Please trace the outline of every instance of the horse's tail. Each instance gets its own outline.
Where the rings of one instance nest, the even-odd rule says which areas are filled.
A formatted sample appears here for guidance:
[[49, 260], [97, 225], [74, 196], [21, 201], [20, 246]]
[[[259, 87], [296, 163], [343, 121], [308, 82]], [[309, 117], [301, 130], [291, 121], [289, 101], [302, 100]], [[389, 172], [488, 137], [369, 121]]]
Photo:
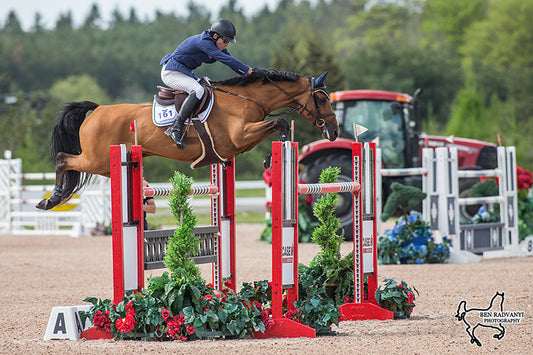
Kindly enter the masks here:
[[462, 300], [464, 301], [461, 301], [458, 307], [457, 312], [455, 316], [456, 317], [458, 321], [462, 321], [464, 319], [466, 312], [466, 301]]
[[[81, 154], [81, 148], [79, 136], [79, 130], [81, 125], [85, 119], [87, 112], [96, 109], [99, 105], [93, 102], [87, 101], [81, 102], [73, 102], [66, 104], [60, 112], [53, 130], [51, 150], [52, 158], [54, 161], [58, 153], [62, 152], [75, 155]], [[72, 170], [68, 170], [64, 172], [63, 183], [63, 187], [62, 200], [64, 201], [69, 199], [89, 181], [91, 175]]]

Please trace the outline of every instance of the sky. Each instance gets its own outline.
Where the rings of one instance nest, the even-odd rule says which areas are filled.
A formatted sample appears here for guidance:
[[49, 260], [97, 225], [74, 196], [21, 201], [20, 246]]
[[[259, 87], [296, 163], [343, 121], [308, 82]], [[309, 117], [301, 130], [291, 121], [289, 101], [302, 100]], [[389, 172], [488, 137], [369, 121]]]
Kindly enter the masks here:
[[[186, 15], [186, 6], [190, 0], [119, 0], [76, 0], [72, 1], [62, 0], [2, 0], [0, 8], [0, 26], [3, 26], [10, 11], [14, 10], [24, 30], [29, 30], [34, 23], [36, 11], [42, 15], [42, 22], [46, 28], [54, 28], [56, 21], [61, 13], [66, 13], [71, 10], [75, 27], [83, 22], [94, 2], [98, 5], [104, 23], [110, 20], [111, 14], [114, 9], [118, 8], [124, 16], [128, 16], [131, 7], [135, 8], [137, 17], [141, 20], [154, 18], [156, 10], [166, 13], [173, 12], [177, 15]], [[247, 16], [258, 13], [266, 4], [271, 11], [280, 0], [237, 0], [237, 6], [242, 8]], [[216, 16], [222, 6], [227, 4], [229, 0], [193, 0], [196, 5], [205, 7], [210, 11], [212, 16]]]

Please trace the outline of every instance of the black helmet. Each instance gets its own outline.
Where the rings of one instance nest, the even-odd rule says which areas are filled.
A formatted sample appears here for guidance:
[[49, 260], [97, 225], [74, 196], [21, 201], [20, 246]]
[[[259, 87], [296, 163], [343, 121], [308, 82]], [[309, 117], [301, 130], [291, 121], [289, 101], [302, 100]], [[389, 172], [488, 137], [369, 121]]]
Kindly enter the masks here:
[[212, 33], [216, 33], [220, 35], [228, 40], [233, 43], [235, 43], [235, 39], [236, 31], [235, 27], [232, 22], [227, 19], [217, 19], [211, 26], [209, 30]]

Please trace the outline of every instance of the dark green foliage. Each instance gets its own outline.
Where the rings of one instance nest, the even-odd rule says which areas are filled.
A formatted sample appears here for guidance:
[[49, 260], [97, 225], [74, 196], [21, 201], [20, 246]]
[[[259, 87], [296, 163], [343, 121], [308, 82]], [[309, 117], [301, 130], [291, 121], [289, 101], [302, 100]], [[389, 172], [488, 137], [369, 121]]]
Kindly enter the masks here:
[[303, 324], [310, 326], [316, 329], [317, 333], [329, 333], [331, 324], [336, 324], [338, 327], [340, 314], [339, 308], [335, 304], [334, 300], [329, 298], [317, 297], [313, 297], [303, 301], [297, 301], [294, 303], [296, 308], [303, 310], [299, 315]]
[[[314, 203], [313, 212], [319, 221], [313, 232], [312, 237], [313, 242], [319, 245], [320, 250], [310, 263], [309, 267], [299, 264], [299, 289], [301, 300], [317, 296], [326, 296], [326, 287], [330, 285], [336, 286], [334, 300], [337, 305], [344, 304], [344, 297], [353, 297], [353, 252], [343, 258], [341, 257], [340, 246], [344, 240], [343, 235], [337, 235], [340, 222], [334, 213], [338, 195], [334, 193], [324, 194]], [[328, 167], [322, 171], [319, 180], [320, 183], [332, 183], [337, 182], [337, 178], [340, 172], [340, 168], [336, 167]]]
[[384, 221], [388, 220], [398, 209], [405, 215], [407, 214], [407, 209], [416, 206], [424, 200], [427, 195], [418, 188], [410, 186], [406, 186], [402, 184], [394, 181], [391, 185], [392, 192], [389, 196], [386, 202], [381, 215], [381, 220]]
[[381, 307], [394, 312], [402, 312], [408, 316], [412, 313], [414, 306], [415, 295], [413, 289], [418, 295], [418, 291], [414, 288], [409, 287], [405, 281], [398, 282], [393, 279], [384, 279], [385, 284], [378, 287], [375, 294], [376, 300]]
[[499, 188], [494, 179], [488, 179], [481, 182], [479, 182], [472, 186], [468, 191], [468, 197], [478, 197], [497, 196], [499, 193]]
[[173, 187], [172, 193], [169, 199], [169, 204], [171, 212], [176, 218], [178, 227], [175, 231], [173, 236], [169, 238], [164, 260], [166, 267], [171, 271], [172, 279], [176, 281], [188, 282], [200, 277], [200, 271], [190, 256], [199, 253], [199, 241], [198, 237], [194, 235], [193, 231], [196, 225], [196, 217], [188, 199], [190, 189], [193, 181], [180, 172], [175, 172], [170, 181]]
[[[319, 263], [326, 265], [335, 265], [340, 258], [340, 246], [344, 239], [342, 234], [338, 236], [337, 232], [340, 226], [340, 222], [338, 217], [334, 213], [337, 202], [338, 195], [334, 193], [322, 195], [315, 203], [313, 209], [313, 213], [318, 220], [318, 225], [314, 230], [312, 236], [312, 241], [320, 246], [320, 251], [310, 264]], [[337, 182], [337, 178], [340, 173], [340, 167], [328, 167], [320, 174], [319, 183], [330, 183]]]
[[354, 291], [354, 270], [353, 251], [343, 258], [339, 259], [336, 265], [330, 264], [325, 266], [317, 263], [312, 265], [306, 266], [303, 264], [299, 264], [299, 274], [298, 278], [299, 290], [299, 300], [305, 300], [316, 296], [327, 297], [329, 292], [326, 288], [331, 286], [334, 291], [333, 299], [336, 305], [341, 305], [346, 303], [346, 298], [353, 299]]

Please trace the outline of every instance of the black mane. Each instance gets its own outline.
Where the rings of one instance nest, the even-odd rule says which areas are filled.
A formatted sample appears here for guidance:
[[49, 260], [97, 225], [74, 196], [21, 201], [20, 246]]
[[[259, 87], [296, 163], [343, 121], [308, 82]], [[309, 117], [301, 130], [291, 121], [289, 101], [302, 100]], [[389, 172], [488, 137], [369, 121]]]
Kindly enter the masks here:
[[278, 71], [271, 69], [266, 69], [254, 68], [252, 74], [238, 76], [214, 83], [218, 85], [237, 86], [235, 85], [243, 86], [247, 86], [247, 85], [261, 80], [264, 85], [269, 82], [268, 78], [273, 81], [296, 81], [302, 76], [296, 73]]

